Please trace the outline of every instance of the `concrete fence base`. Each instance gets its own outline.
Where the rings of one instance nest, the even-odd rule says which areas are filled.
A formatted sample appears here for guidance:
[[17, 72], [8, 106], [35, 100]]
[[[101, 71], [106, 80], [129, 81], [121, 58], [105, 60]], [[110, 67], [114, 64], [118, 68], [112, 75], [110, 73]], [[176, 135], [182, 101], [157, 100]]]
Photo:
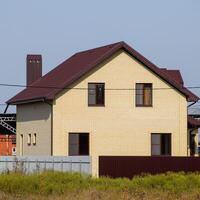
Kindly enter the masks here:
[[71, 172], [77, 172], [85, 174], [91, 174], [91, 157], [89, 156], [1, 156], [0, 159], [0, 173], [7, 172], [11, 171], [9, 172], [19, 171], [25, 173], [29, 173], [40, 172], [50, 170], [54, 171]]

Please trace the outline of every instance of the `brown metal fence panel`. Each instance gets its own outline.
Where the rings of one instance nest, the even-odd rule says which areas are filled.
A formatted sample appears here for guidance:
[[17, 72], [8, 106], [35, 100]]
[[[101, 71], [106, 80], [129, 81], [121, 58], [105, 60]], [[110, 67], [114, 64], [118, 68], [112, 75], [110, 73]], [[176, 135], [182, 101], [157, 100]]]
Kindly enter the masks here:
[[118, 177], [123, 177], [132, 178], [133, 176], [145, 174], [156, 174], [170, 172], [168, 171], [175, 172], [200, 172], [200, 157], [178, 157], [164, 156], [158, 157], [144, 156], [100, 156], [99, 159], [99, 175], [102, 176], [107, 176], [115, 178]]

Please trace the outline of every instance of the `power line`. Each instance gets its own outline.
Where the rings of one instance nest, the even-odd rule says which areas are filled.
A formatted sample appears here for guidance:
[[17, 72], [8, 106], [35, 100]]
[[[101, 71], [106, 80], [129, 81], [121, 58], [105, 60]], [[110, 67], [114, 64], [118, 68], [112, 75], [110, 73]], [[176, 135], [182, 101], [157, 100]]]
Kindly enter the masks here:
[[[78, 90], [88, 90], [89, 88], [70, 87], [65, 87], [49, 86], [38, 86], [28, 85], [30, 86], [19, 84], [12, 84], [4, 83], [0, 83], [0, 86], [5, 87], [11, 87], [26, 88], [30, 88], [47, 89], [56, 89], [60, 90], [61, 89]], [[106, 90], [126, 91], [131, 91], [138, 90], [140, 89], [132, 88], [103, 88]], [[188, 87], [183, 87], [184, 90], [184, 88], [191, 89], [200, 89], [200, 86], [190, 86]], [[168, 88], [152, 88], [152, 90], [165, 90], [173, 89], [175, 88], [170, 88], [170, 87]], [[1, 106], [5, 106], [8, 104], [3, 103], [1, 104], [0, 105]], [[200, 102], [195, 102], [199, 104]]]
[[[7, 106], [7, 104], [5, 103], [1, 103], [0, 106]], [[11, 106], [15, 106], [13, 105], [8, 105]]]
[[[47, 89], [66, 89], [73, 90], [71, 89], [76, 90], [88, 90], [89, 88], [72, 87], [65, 87], [49, 86], [35, 86], [31, 85], [27, 86], [28, 85], [14, 84], [0, 83], [0, 86], [5, 87], [13, 87], [26, 88], [30, 88]], [[132, 88], [105, 88], [105, 90], [138, 90], [140, 89]], [[187, 87], [183, 87], [184, 90], [184, 88], [191, 89], [200, 89], [200, 86], [189, 86]], [[165, 90], [173, 89], [175, 88], [170, 88], [170, 87], [168, 88], [152, 88], [152, 90]]]

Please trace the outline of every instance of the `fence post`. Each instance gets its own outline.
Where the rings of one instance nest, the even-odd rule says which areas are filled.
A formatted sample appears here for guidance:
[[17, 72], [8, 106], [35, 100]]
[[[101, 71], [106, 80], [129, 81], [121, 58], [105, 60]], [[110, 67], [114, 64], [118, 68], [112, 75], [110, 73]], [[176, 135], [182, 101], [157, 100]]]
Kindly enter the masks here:
[[61, 161], [61, 172], [63, 172], [63, 158]]
[[36, 161], [36, 173], [39, 173], [38, 162], [37, 158]]
[[81, 174], [82, 169], [81, 168], [81, 158], [79, 161], [79, 171]]
[[70, 159], [70, 172], [72, 172], [72, 159]]
[[28, 158], [27, 161], [28, 168], [27, 172], [30, 173], [30, 162]]
[[27, 158], [25, 158], [24, 165], [24, 172], [26, 175], [27, 171]]
[[44, 169], [46, 172], [46, 158], [44, 161]]
[[8, 172], [9, 171], [8, 168], [8, 162], [7, 158], [5, 159], [6, 165], [6, 170], [4, 171]]
[[54, 171], [54, 159], [53, 157], [52, 164], [52, 171]]

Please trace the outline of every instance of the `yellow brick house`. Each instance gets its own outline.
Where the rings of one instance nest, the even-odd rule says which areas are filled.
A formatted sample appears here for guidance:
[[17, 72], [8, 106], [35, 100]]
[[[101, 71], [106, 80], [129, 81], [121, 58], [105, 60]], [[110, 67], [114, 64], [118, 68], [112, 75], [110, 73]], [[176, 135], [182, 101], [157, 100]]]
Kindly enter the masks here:
[[50, 155], [59, 156], [80, 155], [91, 156], [92, 160], [92, 171], [93, 175], [98, 175], [98, 158], [100, 155], [135, 156], [186, 156], [195, 155], [195, 151], [191, 151], [191, 135], [194, 135], [193, 140], [196, 141], [197, 135], [197, 129], [200, 125], [194, 119], [188, 120], [187, 112], [188, 102], [193, 103], [197, 102], [199, 98], [185, 87], [179, 70], [169, 70], [165, 68], [159, 68], [123, 41], [113, 44], [77, 53], [72, 56], [44, 76], [41, 76], [41, 56], [37, 55], [31, 55], [27, 56], [27, 88], [6, 102], [17, 106], [17, 155]]

